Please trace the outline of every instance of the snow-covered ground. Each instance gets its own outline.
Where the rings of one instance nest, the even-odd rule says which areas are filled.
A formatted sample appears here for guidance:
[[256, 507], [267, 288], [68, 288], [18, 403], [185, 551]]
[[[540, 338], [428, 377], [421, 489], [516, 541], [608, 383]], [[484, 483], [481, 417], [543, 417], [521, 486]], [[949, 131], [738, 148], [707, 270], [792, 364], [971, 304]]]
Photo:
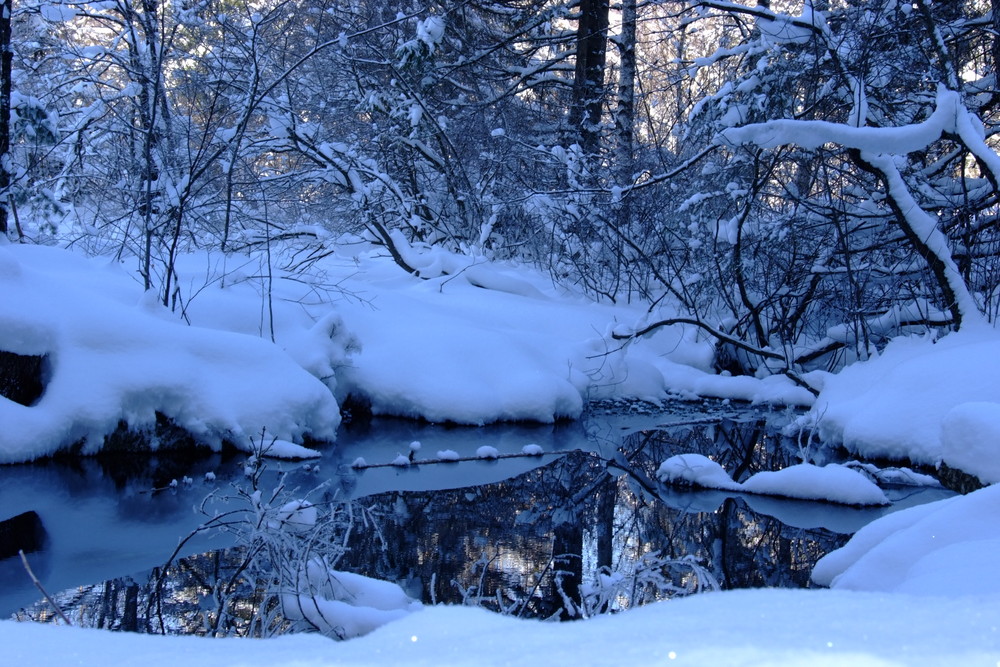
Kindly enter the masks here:
[[838, 374], [827, 377], [820, 395], [809, 414], [800, 421], [804, 428], [813, 429], [823, 442], [840, 443], [864, 457], [887, 457], [934, 465], [944, 462], [979, 477], [986, 483], [1000, 481], [1000, 368], [1000, 337], [993, 327], [980, 324], [939, 339], [924, 336], [896, 339], [876, 358], [849, 366]]
[[0, 289], [9, 296], [0, 303], [0, 349], [20, 354], [49, 355], [50, 379], [43, 397], [31, 408], [0, 400], [0, 423], [13, 426], [0, 430], [0, 462], [32, 460], [84, 440], [86, 452], [100, 448], [102, 437], [125, 419], [135, 428], [152, 426], [158, 412], [214, 448], [224, 440], [248, 450], [265, 432], [267, 440], [334, 439], [340, 416], [334, 399], [353, 394], [368, 399], [375, 413], [471, 424], [524, 419], [546, 422], [580, 415], [586, 399], [622, 396], [657, 400], [672, 396], [710, 396], [807, 404], [813, 396], [786, 378], [722, 378], [711, 373], [711, 344], [693, 328], [669, 327], [623, 348], [608, 335], [615, 326], [632, 326], [646, 316], [643, 306], [606, 306], [561, 293], [542, 275], [524, 267], [463, 263], [451, 274], [424, 280], [408, 275], [375, 250], [328, 257], [305, 277], [272, 270], [270, 282], [260, 258], [226, 258], [210, 254], [183, 256], [178, 263], [184, 316], [193, 326], [155, 302], [121, 264], [49, 247], [10, 245], [0, 248]]
[[772, 589], [710, 593], [646, 606], [615, 616], [558, 624], [513, 619], [477, 609], [458, 607], [429, 607], [384, 626], [369, 635], [338, 644], [316, 635], [297, 635], [268, 640], [172, 638], [0, 622], [0, 638], [4, 663], [21, 667], [60, 665], [122, 665], [208, 667], [308, 667], [326, 665], [468, 665], [473, 666], [541, 664], [588, 666], [698, 665], [703, 667], [837, 665], [848, 667], [929, 666], [995, 666], [1000, 659], [1000, 597], [920, 597], [900, 594]]
[[[311, 267], [308, 279], [271, 270], [259, 260], [207, 255], [183, 257], [178, 269], [187, 325], [147, 296], [122, 265], [51, 248], [0, 246], [0, 350], [48, 357], [47, 388], [30, 408], [0, 399], [0, 462], [31, 460], [81, 442], [92, 452], [122, 420], [143, 428], [163, 415], [214, 448], [226, 441], [248, 450], [262, 437], [301, 444], [308, 437], [331, 441], [340, 423], [337, 400], [351, 394], [369, 399], [374, 412], [474, 424], [510, 419], [546, 421], [579, 415], [587, 399], [625, 397], [652, 399], [699, 395], [810, 404], [813, 396], [784, 378], [728, 378], [711, 374], [711, 345], [692, 329], [670, 327], [621, 348], [608, 334], [618, 327], [631, 330], [647, 316], [643, 307], [599, 305], [562, 293], [528, 269], [430, 257], [449, 272], [428, 281], [409, 276], [372, 250], [332, 256]], [[833, 591], [739, 591], [696, 596], [580, 623], [553, 625], [502, 618], [469, 608], [424, 608], [340, 646], [310, 635], [255, 642], [131, 636], [0, 622], [1, 659], [10, 664], [298, 664], [518, 664], [539, 659], [562, 664], [965, 664], [1000, 665], [1000, 578], [993, 573], [1000, 523], [997, 491], [990, 489], [893, 514], [877, 520], [818, 566], [815, 578]], [[999, 481], [1000, 335], [984, 326], [940, 339], [897, 340], [879, 357], [823, 379], [823, 390], [801, 425], [864, 456], [887, 455], [933, 464], [943, 461], [990, 482]], [[803, 468], [780, 479], [762, 479], [741, 491], [803, 490], [832, 500], [846, 490], [812, 493], [832, 476]]]

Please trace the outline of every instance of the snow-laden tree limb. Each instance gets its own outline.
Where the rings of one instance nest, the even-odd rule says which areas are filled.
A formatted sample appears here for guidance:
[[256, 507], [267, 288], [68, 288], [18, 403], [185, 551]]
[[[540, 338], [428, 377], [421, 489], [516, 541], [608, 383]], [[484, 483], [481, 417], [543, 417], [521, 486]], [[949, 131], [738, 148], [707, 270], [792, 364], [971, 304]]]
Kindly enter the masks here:
[[877, 177], [885, 187], [887, 202], [908, 240], [928, 264], [937, 281], [957, 327], [983, 317], [952, 256], [947, 239], [932, 216], [919, 205], [896, 165], [894, 157], [925, 150], [944, 136], [959, 136], [994, 176], [1000, 172], [1000, 159], [984, 142], [958, 92], [939, 86], [935, 109], [927, 119], [920, 123], [896, 127], [859, 127], [824, 121], [781, 119], [723, 130], [719, 135], [718, 141], [732, 145], [751, 143], [766, 149], [791, 144], [812, 150], [827, 144], [840, 145], [847, 149], [853, 160], [861, 169]]
[[825, 121], [780, 119], [722, 130], [717, 141], [733, 146], [752, 143], [763, 148], [772, 148], [792, 144], [808, 150], [814, 150], [826, 144], [835, 144], [876, 154], [880, 153], [900, 155], [923, 150], [943, 135], [956, 133], [959, 117], [967, 113], [958, 93], [943, 87], [938, 90], [935, 110], [926, 120], [920, 123], [896, 127], [860, 127]]

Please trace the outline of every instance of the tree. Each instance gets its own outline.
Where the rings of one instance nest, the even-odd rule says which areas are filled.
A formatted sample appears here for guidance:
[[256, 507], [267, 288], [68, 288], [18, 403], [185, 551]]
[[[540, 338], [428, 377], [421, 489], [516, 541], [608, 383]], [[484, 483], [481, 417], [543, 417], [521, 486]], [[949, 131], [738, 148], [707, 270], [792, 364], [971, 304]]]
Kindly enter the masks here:
[[11, 184], [10, 161], [10, 126], [12, 83], [12, 69], [13, 55], [11, 41], [11, 24], [13, 13], [13, 0], [4, 0], [0, 6], [0, 236], [7, 236], [9, 224], [8, 202], [10, 198], [9, 189]]

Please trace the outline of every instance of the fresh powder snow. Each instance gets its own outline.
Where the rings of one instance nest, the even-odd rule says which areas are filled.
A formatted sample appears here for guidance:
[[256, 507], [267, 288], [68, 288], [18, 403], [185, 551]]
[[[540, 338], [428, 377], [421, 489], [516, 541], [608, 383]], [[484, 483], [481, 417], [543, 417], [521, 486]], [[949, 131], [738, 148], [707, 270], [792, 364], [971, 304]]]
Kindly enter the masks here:
[[685, 484], [710, 489], [811, 500], [818, 500], [850, 505], [888, 505], [889, 501], [882, 490], [862, 474], [850, 468], [836, 464], [829, 464], [823, 467], [806, 463], [790, 466], [781, 470], [758, 472], [741, 483], [734, 481], [721, 465], [703, 455], [691, 453], [676, 455], [664, 461], [657, 470], [657, 478], [664, 482]]
[[[0, 305], [0, 347], [19, 354], [48, 355], [50, 370], [44, 395], [31, 407], [0, 400], [0, 461], [37, 459], [80, 442], [92, 453], [123, 419], [136, 428], [150, 427], [161, 414], [213, 448], [228, 442], [254, 454], [304, 455], [306, 438], [334, 439], [340, 421], [337, 399], [350, 395], [370, 401], [372, 412], [470, 424], [517, 418], [548, 422], [579, 415], [587, 398], [710, 397], [814, 405], [796, 426], [867, 457], [884, 456], [932, 464], [944, 462], [994, 482], [1000, 336], [983, 324], [936, 340], [923, 337], [896, 340], [880, 355], [835, 374], [811, 373], [810, 382], [822, 387], [818, 400], [783, 376], [729, 377], [713, 374], [710, 344], [695, 331], [674, 325], [612, 349], [609, 333], [643, 327], [643, 309], [594, 303], [556, 291], [547, 279], [524, 268], [476, 262], [427, 280], [407, 275], [376, 252], [330, 256], [323, 267], [345, 293], [320, 304], [306, 298], [298, 281], [279, 281], [267, 296], [234, 271], [225, 285], [204, 278], [205, 257], [182, 257], [177, 266], [182, 280], [205, 283], [185, 309], [190, 326], [150, 300], [118, 263], [52, 248], [0, 246], [0, 285], [9, 296]], [[659, 603], [613, 617], [556, 625], [500, 617], [472, 608], [417, 608], [403, 599], [389, 608], [344, 602], [330, 587], [297, 603], [303, 621], [327, 618], [348, 634], [369, 633], [334, 648], [327, 639], [303, 635], [256, 642], [138, 636], [0, 622], [5, 659], [20, 665], [118, 662], [209, 664], [505, 664], [555, 654], [577, 664], [621, 664], [624, 655], [637, 664], [970, 664], [998, 664], [1000, 595], [991, 564], [998, 546], [994, 487], [983, 491], [885, 515], [819, 563], [812, 578], [833, 590], [724, 592]], [[852, 504], [881, 503], [881, 491], [855, 468], [798, 466], [736, 482], [708, 458], [687, 453], [661, 465], [659, 478], [742, 493], [782, 495]], [[293, 530], [309, 528], [315, 508], [299, 503], [281, 507], [282, 519]], [[403, 440], [396, 458], [402, 467], [420, 450]], [[446, 461], [460, 458], [454, 450], [440, 449], [436, 457]], [[459, 261], [442, 255], [440, 266]], [[529, 444], [522, 454], [541, 453]]]

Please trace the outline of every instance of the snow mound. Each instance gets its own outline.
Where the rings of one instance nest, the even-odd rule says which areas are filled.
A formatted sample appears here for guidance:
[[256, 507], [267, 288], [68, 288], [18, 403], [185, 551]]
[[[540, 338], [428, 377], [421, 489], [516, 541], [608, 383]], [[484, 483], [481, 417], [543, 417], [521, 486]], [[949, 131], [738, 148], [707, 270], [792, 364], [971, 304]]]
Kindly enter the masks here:
[[862, 474], [847, 467], [834, 464], [821, 467], [810, 464], [799, 464], [777, 471], [766, 471], [755, 474], [742, 483], [734, 481], [720, 464], [700, 454], [687, 453], [673, 456], [662, 462], [656, 474], [660, 482], [691, 485], [704, 488], [808, 500], [816, 500], [848, 505], [888, 505], [889, 501], [881, 489]]
[[742, 488], [740, 484], [731, 479], [722, 466], [704, 455], [691, 453], [676, 455], [662, 462], [656, 473], [658, 479], [665, 483], [681, 483], [705, 488], [737, 491]]
[[321, 559], [311, 559], [305, 566], [305, 572], [300, 575], [297, 590], [281, 594], [282, 610], [287, 619], [330, 636], [346, 639], [362, 636], [385, 624], [402, 618], [422, 608], [421, 603], [411, 600], [398, 585], [352, 573], [333, 570]]
[[657, 401], [673, 396], [704, 396], [793, 404], [811, 404], [813, 396], [783, 375], [764, 378], [716, 376], [712, 367], [714, 347], [694, 326], [664, 326], [625, 345], [611, 338], [611, 333], [636, 330], [632, 326], [651, 317], [642, 304], [601, 304], [553, 288], [551, 278], [529, 267], [464, 257], [432, 247], [409, 253], [406, 260], [419, 270], [419, 277], [406, 274], [380, 251], [324, 260], [323, 267], [330, 275], [347, 275], [338, 285], [364, 298], [337, 305], [345, 327], [361, 342], [347, 367], [337, 370], [337, 393], [367, 399], [374, 414], [421, 418], [429, 421], [479, 425], [500, 421], [550, 422], [581, 415], [585, 400], [623, 397]]
[[299, 460], [321, 458], [322, 454], [319, 452], [285, 440], [275, 439], [270, 443], [265, 445], [260, 452], [264, 457], [291, 460]]
[[862, 474], [843, 466], [832, 464], [821, 467], [810, 464], [802, 463], [777, 471], [764, 471], [753, 475], [742, 484], [742, 489], [747, 492], [808, 500], [824, 500], [841, 504], [862, 506], [871, 505], [888, 505], [889, 501], [882, 490]]
[[859, 530], [845, 546], [828, 554], [817, 563], [811, 576], [815, 583], [833, 588], [929, 595], [1000, 594], [1000, 572], [996, 567], [996, 556], [1000, 547], [1000, 486], [990, 486], [972, 493], [905, 509], [880, 518]]
[[992, 481], [998, 475], [996, 434], [1000, 433], [1000, 410], [982, 403], [1000, 403], [1000, 334], [990, 326], [971, 326], [937, 340], [919, 337], [901, 338], [890, 343], [879, 357], [849, 366], [836, 375], [828, 377], [810, 413], [799, 421], [800, 428], [814, 430], [820, 439], [831, 444], [840, 444], [866, 458], [886, 457], [934, 465], [944, 460], [970, 474]]
[[984, 402], [970, 402], [957, 405], [946, 413], [941, 424], [942, 459], [947, 465], [975, 474], [983, 483], [990, 484], [1000, 482], [1000, 403]]
[[482, 459], [497, 459], [499, 456], [499, 451], [495, 447], [488, 445], [482, 445], [476, 451], [476, 457]]
[[291, 442], [308, 435], [319, 440], [333, 440], [340, 420], [337, 403], [324, 383], [303, 369], [276, 345], [253, 336], [182, 325], [163, 309], [149, 304], [136, 283], [116, 267], [77, 258], [67, 251], [35, 246], [0, 246], [0, 288], [5, 296], [0, 302], [0, 349], [19, 354], [48, 355], [48, 378], [43, 395], [29, 408], [0, 397], [0, 463], [30, 461], [82, 443], [82, 453], [95, 453], [123, 420], [133, 429], [153, 428], [159, 415], [191, 434], [197, 441], [218, 449], [224, 441], [250, 451], [252, 438], [261, 434]]

